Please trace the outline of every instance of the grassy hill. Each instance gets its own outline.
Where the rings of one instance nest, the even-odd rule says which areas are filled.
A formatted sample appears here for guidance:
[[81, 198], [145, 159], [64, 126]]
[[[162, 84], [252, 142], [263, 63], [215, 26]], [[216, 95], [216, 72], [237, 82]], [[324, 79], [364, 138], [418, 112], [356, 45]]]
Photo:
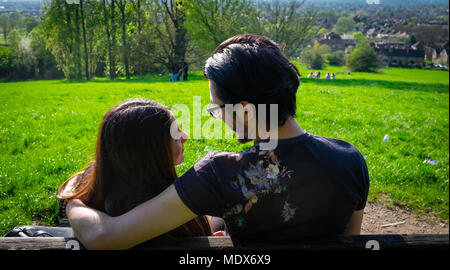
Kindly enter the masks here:
[[[378, 73], [336, 74], [336, 80], [324, 80], [326, 72], [344, 72], [341, 67], [331, 67], [321, 71], [322, 79], [306, 79], [309, 71], [300, 66], [302, 77], [297, 99], [298, 108], [297, 119], [303, 129], [313, 134], [345, 140], [356, 146], [366, 159], [371, 180], [370, 199], [375, 200], [381, 194], [386, 194], [397, 204], [411, 207], [418, 212], [429, 211], [444, 219], [449, 218], [449, 73], [445, 71], [398, 69], [383, 69]], [[62, 80], [10, 82], [0, 84], [0, 236], [18, 224], [56, 224], [57, 201], [55, 195], [60, 184], [72, 174], [84, 168], [93, 158], [97, 131], [104, 113], [113, 106], [129, 98], [140, 97], [153, 99], [166, 105], [185, 104], [192, 108], [193, 96], [201, 96], [203, 106], [209, 102], [208, 82], [198, 72], [190, 76], [190, 81], [170, 83], [168, 77], [150, 76], [112, 81], [96, 78], [89, 82], [84, 82]], [[177, 168], [182, 173], [211, 150], [238, 151], [245, 149], [251, 144], [240, 145], [233, 140], [190, 140], [186, 144], [185, 163]], [[437, 160], [437, 164], [423, 163], [426, 158]], [[387, 142], [383, 142], [383, 137], [387, 134], [391, 137]], [[210, 118], [205, 114], [201, 121], [205, 121]]]

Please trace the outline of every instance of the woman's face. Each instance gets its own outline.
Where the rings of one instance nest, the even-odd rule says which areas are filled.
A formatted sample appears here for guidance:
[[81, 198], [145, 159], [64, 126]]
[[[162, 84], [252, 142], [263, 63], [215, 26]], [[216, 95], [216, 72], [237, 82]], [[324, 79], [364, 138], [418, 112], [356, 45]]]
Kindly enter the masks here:
[[184, 162], [184, 143], [187, 141], [188, 135], [178, 127], [178, 132], [179, 132], [181, 136], [177, 136], [180, 137], [177, 139], [171, 138], [171, 144], [172, 152], [174, 163], [174, 165], [178, 165]]

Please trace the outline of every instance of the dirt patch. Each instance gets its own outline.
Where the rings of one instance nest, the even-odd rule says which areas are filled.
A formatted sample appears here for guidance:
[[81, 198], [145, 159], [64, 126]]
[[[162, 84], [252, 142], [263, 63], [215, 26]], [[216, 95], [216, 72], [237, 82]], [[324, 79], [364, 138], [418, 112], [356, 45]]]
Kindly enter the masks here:
[[448, 220], [443, 221], [431, 215], [425, 214], [427, 215], [418, 216], [413, 213], [409, 209], [396, 206], [391, 206], [387, 207], [385, 202], [368, 202], [364, 210], [364, 214], [361, 233], [364, 234], [449, 234], [449, 224]]

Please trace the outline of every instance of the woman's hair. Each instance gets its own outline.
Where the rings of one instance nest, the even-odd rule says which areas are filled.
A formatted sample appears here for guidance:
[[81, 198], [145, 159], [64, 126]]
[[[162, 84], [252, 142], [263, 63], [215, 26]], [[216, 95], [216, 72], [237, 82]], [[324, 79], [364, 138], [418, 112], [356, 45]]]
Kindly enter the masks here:
[[[60, 199], [72, 199], [77, 198], [83, 201], [89, 206], [107, 213], [112, 216], [117, 216], [127, 212], [138, 205], [156, 196], [173, 183], [177, 176], [172, 153], [170, 127], [174, 119], [168, 108], [152, 100], [136, 99], [125, 102], [114, 107], [105, 114], [98, 133], [95, 160], [84, 174], [82, 179], [72, 195], [60, 196]], [[171, 233], [177, 236], [188, 236], [211, 235], [211, 229], [206, 217], [201, 216], [178, 228], [176, 232]], [[61, 193], [71, 178], [70, 178], [59, 188]]]
[[204, 72], [204, 77], [214, 82], [217, 96], [226, 104], [235, 104], [241, 101], [247, 101], [254, 104], [257, 109], [257, 104], [266, 104], [266, 119], [270, 119], [270, 109], [269, 104], [278, 104], [278, 119], [279, 125], [283, 125], [290, 116], [295, 116], [296, 110], [296, 94], [299, 84], [299, 73], [297, 69], [282, 53], [279, 48], [278, 44], [266, 37], [252, 34], [241, 34], [230, 38], [220, 44], [206, 62]]

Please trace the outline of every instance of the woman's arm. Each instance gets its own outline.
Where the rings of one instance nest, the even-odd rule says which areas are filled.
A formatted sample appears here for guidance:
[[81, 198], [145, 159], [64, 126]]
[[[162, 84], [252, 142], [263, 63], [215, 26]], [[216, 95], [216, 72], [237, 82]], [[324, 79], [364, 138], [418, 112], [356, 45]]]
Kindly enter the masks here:
[[350, 221], [347, 228], [346, 233], [346, 234], [351, 235], [359, 235], [361, 231], [361, 226], [363, 218], [364, 210], [363, 208], [362, 210], [360, 210], [354, 211]]
[[87, 249], [127, 249], [141, 243], [170, 231], [189, 221], [197, 216], [182, 202], [173, 185], [171, 185], [159, 195], [152, 199], [140, 205], [128, 212], [118, 217], [111, 217], [100, 211], [88, 207], [78, 200], [73, 200], [67, 205], [66, 212], [75, 235], [83, 244]]

